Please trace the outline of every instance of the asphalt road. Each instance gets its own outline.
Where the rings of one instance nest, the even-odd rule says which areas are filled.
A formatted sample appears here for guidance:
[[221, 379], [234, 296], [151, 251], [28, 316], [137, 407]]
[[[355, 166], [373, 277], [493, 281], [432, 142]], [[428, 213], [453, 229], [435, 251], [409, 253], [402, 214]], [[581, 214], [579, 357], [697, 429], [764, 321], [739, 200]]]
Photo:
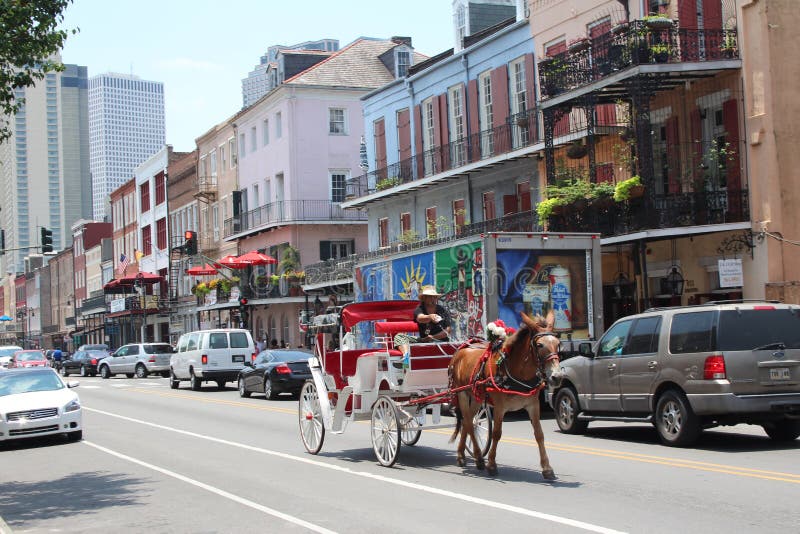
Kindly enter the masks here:
[[674, 449], [660, 445], [654, 429], [648, 425], [592, 424], [586, 436], [561, 435], [550, 416], [543, 423], [550, 460], [559, 478], [553, 483], [543, 481], [530, 423], [514, 414], [506, 423], [498, 454], [499, 474], [492, 479], [471, 464], [459, 469], [448, 430], [427, 430], [415, 447], [402, 446], [395, 468], [379, 467], [372, 452], [367, 423], [351, 423], [342, 435], [327, 434], [319, 456], [308, 455], [299, 438], [296, 400], [266, 401], [260, 394], [242, 400], [232, 384], [223, 392], [208, 384], [202, 391], [170, 390], [166, 378], [115, 379], [82, 378], [78, 390], [84, 409], [84, 441], [73, 443], [52, 439], [6, 445], [0, 452], [0, 515], [16, 533], [171, 532], [346, 532], [350, 533], [533, 532], [797, 532], [800, 518], [800, 440], [781, 446], [772, 443], [759, 427], [743, 426], [707, 431], [695, 449]]

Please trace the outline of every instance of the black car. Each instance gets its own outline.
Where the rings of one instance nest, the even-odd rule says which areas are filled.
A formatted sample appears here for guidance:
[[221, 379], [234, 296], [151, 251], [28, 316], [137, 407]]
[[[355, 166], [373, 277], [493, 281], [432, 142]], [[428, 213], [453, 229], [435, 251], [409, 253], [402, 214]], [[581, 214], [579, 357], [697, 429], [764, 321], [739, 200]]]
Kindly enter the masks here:
[[299, 393], [305, 381], [312, 377], [307, 360], [312, 356], [311, 352], [287, 349], [267, 349], [258, 354], [254, 362], [245, 364], [246, 366], [239, 372], [238, 383], [240, 397], [249, 397], [253, 392], [264, 393], [267, 399], [276, 399], [280, 393], [291, 393], [294, 397], [299, 397]]
[[70, 374], [80, 374], [80, 376], [96, 376], [98, 371], [97, 364], [102, 359], [109, 356], [109, 352], [105, 350], [79, 350], [70, 357], [62, 360], [59, 373], [63, 376], [67, 376]]

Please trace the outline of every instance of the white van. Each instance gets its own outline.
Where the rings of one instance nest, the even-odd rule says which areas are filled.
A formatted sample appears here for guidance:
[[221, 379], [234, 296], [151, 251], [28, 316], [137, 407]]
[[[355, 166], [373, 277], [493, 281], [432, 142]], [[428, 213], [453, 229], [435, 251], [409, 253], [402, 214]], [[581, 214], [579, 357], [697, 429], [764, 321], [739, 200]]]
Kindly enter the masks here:
[[249, 331], [242, 329], [213, 329], [185, 333], [179, 339], [176, 352], [170, 357], [170, 388], [177, 389], [181, 380], [188, 380], [192, 390], [200, 390], [203, 381], [215, 381], [220, 389], [224, 389], [226, 382], [237, 381], [239, 372], [247, 361], [254, 362], [256, 355], [255, 344]]

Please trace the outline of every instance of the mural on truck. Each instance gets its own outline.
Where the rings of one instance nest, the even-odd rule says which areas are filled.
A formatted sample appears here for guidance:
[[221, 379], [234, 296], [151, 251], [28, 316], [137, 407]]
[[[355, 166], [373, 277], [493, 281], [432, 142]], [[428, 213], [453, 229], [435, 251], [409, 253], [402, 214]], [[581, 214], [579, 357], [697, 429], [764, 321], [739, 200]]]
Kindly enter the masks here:
[[359, 266], [355, 270], [355, 301], [368, 301], [388, 299], [418, 300], [423, 285], [434, 285], [441, 294], [440, 303], [449, 309], [452, 320], [452, 337], [456, 340], [465, 340], [474, 335], [483, 335], [483, 279], [481, 242], [477, 242], [449, 247], [432, 252], [424, 252]]
[[533, 315], [544, 315], [552, 308], [555, 313], [554, 331], [570, 334], [574, 339], [585, 339], [589, 337], [587, 290], [587, 263], [585, 251], [574, 251], [544, 252], [533, 249], [505, 249], [497, 251], [497, 270], [494, 277], [497, 281], [498, 303], [498, 316], [507, 324], [517, 326], [520, 322], [520, 311]]

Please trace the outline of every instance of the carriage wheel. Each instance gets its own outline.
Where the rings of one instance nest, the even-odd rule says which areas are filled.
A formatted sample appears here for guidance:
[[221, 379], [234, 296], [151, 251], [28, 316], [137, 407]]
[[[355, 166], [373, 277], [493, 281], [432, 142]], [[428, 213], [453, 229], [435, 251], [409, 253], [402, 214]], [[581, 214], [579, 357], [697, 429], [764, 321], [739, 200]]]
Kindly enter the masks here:
[[[488, 453], [491, 443], [491, 439], [493, 428], [493, 422], [491, 408], [484, 402], [473, 418], [474, 429], [476, 438], [480, 447], [481, 457], [485, 457]], [[466, 439], [466, 445], [467, 451], [473, 455], [471, 439]]]
[[317, 454], [320, 450], [324, 441], [325, 431], [320, 406], [318, 392], [314, 382], [308, 379], [302, 387], [299, 398], [299, 424], [301, 437], [304, 445], [307, 451], [312, 454]]
[[421, 426], [415, 417], [411, 417], [402, 425], [401, 440], [404, 445], [413, 446], [419, 441], [422, 433]]
[[392, 467], [396, 461], [400, 446], [401, 426], [394, 402], [388, 396], [380, 396], [373, 406], [371, 422], [371, 437], [374, 451], [380, 464], [386, 467]]

